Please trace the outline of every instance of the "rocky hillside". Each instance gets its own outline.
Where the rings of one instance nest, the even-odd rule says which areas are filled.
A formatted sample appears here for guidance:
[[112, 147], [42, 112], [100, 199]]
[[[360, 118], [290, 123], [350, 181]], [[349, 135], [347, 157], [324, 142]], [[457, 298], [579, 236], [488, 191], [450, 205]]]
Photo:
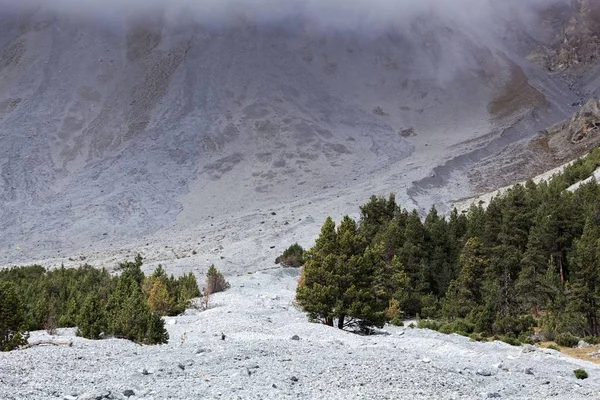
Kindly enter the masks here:
[[[574, 2], [567, 7], [548, 8], [537, 2], [518, 2], [514, 9], [492, 1], [479, 3], [477, 22], [451, 10], [433, 11], [426, 7], [376, 29], [329, 25], [308, 15], [267, 21], [239, 16], [215, 24], [197, 19], [196, 14], [162, 9], [116, 15], [66, 12], [45, 4], [32, 7], [6, 4], [0, 15], [0, 263], [114, 248], [142, 237], [196, 229], [207, 231], [226, 219], [229, 227], [251, 219], [257, 227], [272, 208], [286, 204], [298, 210], [315, 202], [323, 214], [363, 201], [374, 193], [397, 192], [400, 203], [424, 209], [470, 195], [476, 182], [465, 173], [484, 159], [501, 166], [503, 149], [571, 116], [577, 103], [600, 87], [590, 50], [595, 18], [592, 2]], [[530, 56], [535, 47], [561, 53], [554, 38], [567, 33], [585, 61], [585, 70], [574, 69], [568, 79], [533, 62]], [[583, 17], [590, 29], [568, 30]], [[219, 238], [206, 246], [216, 247]]]

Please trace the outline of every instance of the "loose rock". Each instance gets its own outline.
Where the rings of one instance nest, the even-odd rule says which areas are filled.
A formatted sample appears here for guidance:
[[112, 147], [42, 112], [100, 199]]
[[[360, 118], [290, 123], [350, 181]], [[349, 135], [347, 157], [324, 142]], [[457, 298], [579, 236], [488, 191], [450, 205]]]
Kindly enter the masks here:
[[477, 375], [484, 376], [490, 376], [493, 374], [489, 371], [484, 369], [478, 369], [476, 372]]
[[534, 375], [533, 370], [533, 368], [529, 367], [527, 367], [523, 369], [523, 373], [527, 374], [528, 375]]
[[125, 390], [124, 390], [122, 394], [126, 397], [130, 397], [135, 395], [135, 392], [133, 390], [129, 389]]
[[533, 345], [527, 344], [523, 346], [522, 353], [524, 354], [528, 353], [535, 352], [537, 348]]
[[296, 341], [300, 340], [300, 337], [297, 335], [293, 335], [291, 338], [291, 340], [295, 340]]

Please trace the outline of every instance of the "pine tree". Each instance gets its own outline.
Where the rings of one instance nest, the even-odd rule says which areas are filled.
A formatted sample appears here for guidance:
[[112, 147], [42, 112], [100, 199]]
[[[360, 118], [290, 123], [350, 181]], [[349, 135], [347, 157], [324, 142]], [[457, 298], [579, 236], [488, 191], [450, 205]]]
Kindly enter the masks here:
[[210, 294], [212, 294], [226, 290], [231, 286], [225, 279], [221, 272], [217, 270], [213, 263], [209, 268], [206, 274], [206, 285], [205, 290]]
[[461, 269], [458, 278], [451, 283], [444, 301], [443, 310], [444, 315], [449, 319], [464, 318], [475, 309], [482, 304], [483, 296], [484, 273], [489, 268], [489, 261], [479, 238], [473, 237], [467, 241], [462, 251], [460, 258]]
[[572, 284], [570, 285], [571, 291], [569, 295], [569, 300], [572, 310], [580, 313], [585, 317], [587, 324], [585, 334], [591, 335], [600, 336], [600, 324], [598, 307], [600, 306], [600, 225], [591, 217], [586, 220], [586, 222], [583, 233], [580, 239], [575, 240], [571, 262], [573, 271]]
[[99, 297], [96, 293], [90, 292], [85, 300], [77, 318], [77, 335], [90, 339], [99, 339], [101, 334], [106, 331], [107, 328], [104, 308]]
[[155, 344], [159, 344], [168, 343], [169, 337], [168, 333], [166, 330], [164, 322], [161, 317], [154, 313], [150, 313], [148, 316], [148, 319], [146, 323], [147, 329], [144, 336], [143, 342], [150, 345]]
[[170, 295], [166, 283], [166, 279], [160, 276], [155, 278], [154, 276], [147, 280], [152, 280], [147, 302], [150, 310], [160, 316], [164, 316], [169, 314], [171, 309], [174, 307], [174, 299]]
[[26, 344], [28, 336], [21, 331], [23, 323], [23, 313], [21, 303], [17, 295], [13, 284], [9, 282], [0, 282], [0, 351], [10, 351]]
[[543, 307], [550, 298], [552, 291], [547, 285], [546, 274], [546, 269], [548, 265], [548, 256], [549, 252], [546, 247], [547, 239], [547, 225], [542, 221], [546, 218], [542, 217], [540, 221], [532, 228], [530, 232], [526, 250], [521, 260], [521, 268], [516, 285], [517, 296], [524, 309], [533, 313], [536, 319], [538, 316], [540, 307]]

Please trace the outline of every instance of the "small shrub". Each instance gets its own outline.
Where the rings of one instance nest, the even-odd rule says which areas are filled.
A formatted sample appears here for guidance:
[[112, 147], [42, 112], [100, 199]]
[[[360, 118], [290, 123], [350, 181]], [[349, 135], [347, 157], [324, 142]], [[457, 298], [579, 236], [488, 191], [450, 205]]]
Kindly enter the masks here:
[[559, 347], [553, 344], [551, 344], [547, 346], [547, 348], [553, 350], [561, 352], [559, 351], [561, 351]]
[[402, 320], [397, 317], [391, 320], [391, 325], [399, 327], [404, 326], [404, 324]]
[[533, 333], [532, 328], [538, 324], [532, 316], [528, 315], [528, 316], [517, 317], [509, 316], [498, 318], [494, 321], [492, 328], [494, 332], [499, 334], [504, 335], [512, 333], [518, 336], [524, 333]]
[[588, 377], [588, 373], [583, 369], [577, 369], [573, 371], [577, 379], [587, 379]]
[[438, 330], [441, 333], [447, 334], [454, 333], [464, 336], [468, 336], [474, 332], [474, 325], [466, 321], [462, 320], [457, 320], [450, 323], [443, 324]]
[[517, 338], [510, 336], [503, 336], [499, 337], [499, 340], [510, 345], [515, 346], [520, 346], [521, 344], [521, 343]]
[[433, 320], [422, 319], [418, 321], [417, 326], [418, 328], [423, 329], [429, 329], [433, 330], [438, 331], [442, 325], [441, 323]]
[[557, 335], [555, 339], [555, 341], [559, 346], [568, 347], [575, 347], [578, 345], [579, 339], [571, 334], [569, 333], [562, 333], [558, 335]]
[[386, 316], [388, 320], [392, 321], [399, 318], [401, 316], [400, 305], [399, 301], [395, 299], [390, 299], [388, 306], [388, 307], [385, 312]]
[[592, 345], [596, 345], [600, 344], [600, 337], [596, 336], [587, 336], [583, 338], [584, 341]]
[[482, 335], [479, 333], [473, 333], [469, 335], [469, 337], [472, 341], [481, 342], [486, 341], [486, 338]]
[[275, 263], [287, 267], [293, 267], [298, 268], [304, 265], [305, 259], [305, 251], [297, 242], [289, 247], [284, 251], [282, 255], [276, 258]]
[[214, 265], [211, 265], [208, 270], [206, 276], [206, 286], [205, 290], [212, 294], [223, 291], [230, 288], [230, 284], [224, 278], [220, 271], [218, 271]]
[[412, 321], [408, 326], [409, 328], [414, 329], [416, 327], [414, 323]]
[[518, 339], [521, 343], [525, 344], [529, 344], [533, 345], [535, 342], [535, 341], [532, 336], [528, 333], [527, 332], [523, 332], [518, 336]]

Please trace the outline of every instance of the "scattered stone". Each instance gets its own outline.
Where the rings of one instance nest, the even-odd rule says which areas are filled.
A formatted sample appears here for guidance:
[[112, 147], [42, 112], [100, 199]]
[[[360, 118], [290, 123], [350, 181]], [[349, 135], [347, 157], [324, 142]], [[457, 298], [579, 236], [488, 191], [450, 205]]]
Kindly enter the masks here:
[[290, 378], [292, 382], [298, 382], [298, 378], [295, 376], [293, 376]]
[[598, 350], [593, 352], [592, 352], [588, 354], [591, 358], [597, 359], [600, 358], [600, 350]]
[[223, 333], [221, 333], [221, 340], [225, 341], [224, 340], [226, 339], [226, 335]]
[[482, 369], [478, 369], [476, 372], [476, 374], [481, 376], [485, 376], [487, 377], [492, 375], [492, 373], [488, 370]]
[[588, 343], [583, 340], [580, 340], [578, 343], [577, 347], [578, 349], [591, 348], [594, 346]]
[[405, 334], [405, 331], [403, 330], [401, 331], [400, 331], [396, 334], [399, 336], [401, 336]]
[[175, 325], [177, 324], [177, 320], [175, 319], [169, 319], [168, 321], [167, 319], [167, 324], [170, 325]]
[[213, 351], [212, 350], [203, 348], [198, 348], [196, 349], [195, 350], [195, 354], [209, 353]]
[[185, 366], [181, 363], [179, 363], [178, 366], [183, 372], [185, 370]]
[[485, 397], [488, 398], [499, 398], [502, 396], [499, 393], [495, 392], [490, 392], [486, 393]]
[[277, 387], [277, 385], [276, 384], [272, 384], [272, 388], [276, 389]]
[[431, 363], [431, 360], [427, 358], [425, 358], [421, 360], [422, 362], [427, 364]]
[[111, 398], [111, 393], [108, 391], [102, 391], [98, 392], [88, 392], [81, 395], [77, 397], [77, 400], [100, 400], [107, 399]]
[[144, 375], [148, 375], [152, 372], [150, 372], [146, 369], [144, 369], [146, 368], [142, 369], [141, 374]]
[[297, 335], [293, 335], [291, 338], [291, 340], [299, 341], [300, 339], [301, 338]]
[[123, 391], [123, 396], [128, 397], [134, 396], [135, 394], [135, 392], [133, 390], [129, 389]]
[[534, 375], [533, 368], [529, 367], [527, 367], [523, 369], [523, 373], [527, 374], [528, 375]]
[[523, 346], [522, 353], [524, 354], [528, 353], [535, 352], [537, 348], [536, 347], [536, 346], [529, 344], [527, 344]]

